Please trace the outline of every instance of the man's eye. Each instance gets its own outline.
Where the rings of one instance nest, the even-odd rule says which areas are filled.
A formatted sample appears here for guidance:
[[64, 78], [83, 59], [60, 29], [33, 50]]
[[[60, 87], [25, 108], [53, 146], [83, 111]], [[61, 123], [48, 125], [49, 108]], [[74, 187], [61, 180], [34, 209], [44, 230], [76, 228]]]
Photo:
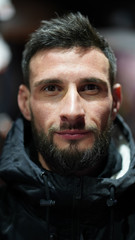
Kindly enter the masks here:
[[100, 88], [97, 84], [91, 83], [89, 84], [88, 84], [81, 86], [80, 90], [80, 94], [83, 96], [91, 96], [99, 94], [101, 89]]
[[85, 89], [88, 90], [97, 90], [99, 88], [97, 86], [93, 84], [88, 84], [90, 85], [87, 85]]
[[95, 91], [99, 90], [99, 87], [97, 85], [93, 84], [87, 84], [89, 85], [85, 85], [82, 89], [82, 91]]
[[48, 85], [50, 86], [43, 87], [43, 89], [42, 90], [47, 92], [52, 91], [50, 92], [59, 91], [59, 87], [55, 85]]
[[47, 96], [45, 97], [52, 96], [57, 96], [61, 93], [62, 89], [61, 87], [53, 84], [51, 85], [52, 84], [44, 86], [40, 89], [42, 90], [40, 90], [44, 97]]

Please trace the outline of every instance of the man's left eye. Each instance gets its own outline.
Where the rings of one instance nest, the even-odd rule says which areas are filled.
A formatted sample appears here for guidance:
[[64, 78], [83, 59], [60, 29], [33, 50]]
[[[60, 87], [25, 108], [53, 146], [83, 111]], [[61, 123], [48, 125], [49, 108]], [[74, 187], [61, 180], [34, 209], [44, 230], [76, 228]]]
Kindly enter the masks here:
[[97, 85], [92, 84], [88, 84], [90, 85], [85, 86], [85, 90], [95, 90], [99, 89]]
[[99, 87], [97, 85], [93, 84], [87, 84], [89, 85], [85, 85], [81, 90], [82, 91], [94, 91], [99, 90]]

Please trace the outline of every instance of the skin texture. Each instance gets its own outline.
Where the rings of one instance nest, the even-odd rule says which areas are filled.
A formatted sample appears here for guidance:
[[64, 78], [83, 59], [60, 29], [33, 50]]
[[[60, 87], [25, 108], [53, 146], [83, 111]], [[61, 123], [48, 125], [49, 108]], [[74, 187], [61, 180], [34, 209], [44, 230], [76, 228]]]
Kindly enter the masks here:
[[[61, 150], [68, 149], [71, 144], [75, 142], [78, 149], [81, 150], [91, 149], [95, 141], [95, 136], [94, 131], [103, 132], [108, 124], [114, 120], [120, 107], [121, 99], [121, 86], [117, 83], [111, 89], [109, 78], [109, 64], [108, 60], [100, 50], [95, 48], [84, 49], [80, 48], [65, 49], [53, 48], [55, 49], [43, 50], [36, 53], [32, 58], [30, 62], [30, 91], [26, 86], [22, 85], [20, 86], [18, 96], [18, 104], [22, 113], [27, 120], [31, 121], [33, 115], [37, 131], [43, 131], [48, 137], [50, 129], [54, 128], [53, 140], [54, 144]], [[39, 152], [39, 160], [45, 169], [49, 169], [45, 161]]]

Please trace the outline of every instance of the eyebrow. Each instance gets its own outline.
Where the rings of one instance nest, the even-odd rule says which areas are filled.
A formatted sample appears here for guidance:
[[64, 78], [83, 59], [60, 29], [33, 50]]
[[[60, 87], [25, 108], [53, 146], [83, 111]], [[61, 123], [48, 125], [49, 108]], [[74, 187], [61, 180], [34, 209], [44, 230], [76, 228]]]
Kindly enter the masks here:
[[36, 87], [46, 84], [62, 84], [63, 82], [61, 80], [57, 79], [43, 79], [39, 81], [34, 84], [34, 87]]
[[101, 85], [107, 86], [107, 82], [101, 79], [93, 77], [89, 77], [91, 78], [86, 78], [81, 81], [81, 83], [90, 83], [103, 84]]
[[[48, 84], [61, 84], [61, 85], [65, 83], [61, 80], [59, 79], [43, 79], [39, 81], [34, 84], [34, 87], [43, 86], [41, 85]], [[103, 80], [98, 78], [92, 77], [88, 78], [79, 79], [81, 80], [78, 82], [82, 84], [87, 83], [92, 83], [101, 84], [105, 86], [107, 86], [107, 82], [106, 82]]]

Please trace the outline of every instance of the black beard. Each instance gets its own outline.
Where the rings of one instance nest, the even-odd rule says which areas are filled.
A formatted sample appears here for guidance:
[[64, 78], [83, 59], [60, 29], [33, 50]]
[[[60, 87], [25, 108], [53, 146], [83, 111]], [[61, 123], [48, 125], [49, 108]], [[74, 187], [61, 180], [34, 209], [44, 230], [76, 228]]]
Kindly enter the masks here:
[[51, 171], [53, 171], [61, 175], [68, 175], [75, 174], [78, 172], [82, 172], [86, 170], [90, 170], [90, 175], [95, 175], [95, 173], [98, 174], [103, 170], [106, 159], [108, 154], [108, 150], [111, 137], [111, 134], [112, 124], [107, 124], [110, 125], [106, 127], [106, 130], [101, 133], [95, 131], [95, 142], [92, 148], [91, 149], [83, 150], [79, 150], [77, 146], [77, 141], [71, 141], [70, 145], [68, 149], [62, 150], [57, 147], [53, 142], [53, 131], [50, 131], [49, 136], [49, 137], [42, 131], [38, 131], [35, 126], [34, 120], [32, 117], [32, 121], [31, 123], [34, 142], [37, 150], [42, 156]]

